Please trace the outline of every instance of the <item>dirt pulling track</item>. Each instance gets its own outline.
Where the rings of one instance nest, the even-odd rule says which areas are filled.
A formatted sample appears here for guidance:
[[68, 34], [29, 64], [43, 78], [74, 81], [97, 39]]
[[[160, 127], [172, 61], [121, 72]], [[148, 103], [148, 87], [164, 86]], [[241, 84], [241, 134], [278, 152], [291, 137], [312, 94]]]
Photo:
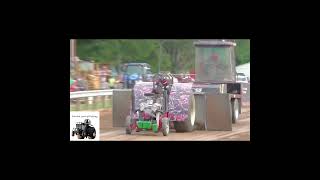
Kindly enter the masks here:
[[167, 136], [163, 136], [161, 132], [156, 134], [152, 132], [146, 131], [140, 132], [136, 132], [131, 135], [125, 135], [125, 128], [112, 128], [112, 114], [111, 110], [107, 111], [103, 111], [100, 115], [102, 120], [100, 122], [100, 140], [105, 141], [250, 141], [250, 108], [245, 108], [247, 109], [243, 109], [243, 113], [241, 114], [237, 123], [232, 125], [232, 131], [209, 131], [199, 130], [191, 132], [185, 133], [176, 133], [175, 130], [170, 130], [170, 134]]

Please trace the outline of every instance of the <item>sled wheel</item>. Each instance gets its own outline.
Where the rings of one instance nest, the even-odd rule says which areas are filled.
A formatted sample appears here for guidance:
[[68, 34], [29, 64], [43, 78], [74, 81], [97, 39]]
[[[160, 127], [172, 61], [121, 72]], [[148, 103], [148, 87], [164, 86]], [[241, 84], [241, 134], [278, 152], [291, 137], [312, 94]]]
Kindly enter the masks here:
[[239, 106], [238, 99], [233, 99], [231, 100], [232, 114], [232, 123], [236, 123], [237, 119], [238, 121], [239, 115]]

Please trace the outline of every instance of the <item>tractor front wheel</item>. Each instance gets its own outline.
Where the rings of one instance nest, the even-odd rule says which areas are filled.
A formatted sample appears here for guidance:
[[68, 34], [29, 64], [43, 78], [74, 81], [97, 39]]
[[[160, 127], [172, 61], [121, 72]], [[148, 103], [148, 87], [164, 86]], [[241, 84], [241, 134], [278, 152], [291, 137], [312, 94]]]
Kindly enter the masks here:
[[164, 136], [167, 136], [169, 134], [170, 130], [170, 124], [168, 123], [170, 123], [168, 118], [163, 118], [162, 121], [162, 132]]
[[83, 135], [79, 133], [78, 135], [77, 133], [77, 138], [80, 139], [84, 139], [84, 136]]
[[128, 116], [126, 118], [126, 134], [131, 134], [132, 133], [131, 124], [131, 118], [132, 117]]

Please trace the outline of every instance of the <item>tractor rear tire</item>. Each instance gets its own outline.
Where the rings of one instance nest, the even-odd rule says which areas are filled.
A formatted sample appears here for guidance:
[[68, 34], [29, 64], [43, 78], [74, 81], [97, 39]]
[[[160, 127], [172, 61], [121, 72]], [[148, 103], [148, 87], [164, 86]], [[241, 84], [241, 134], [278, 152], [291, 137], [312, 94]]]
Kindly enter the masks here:
[[88, 132], [89, 130], [89, 136], [88, 134], [89, 139], [95, 139], [96, 135], [96, 131], [94, 127], [89, 127]]
[[189, 109], [188, 118], [187, 118], [183, 121], [175, 121], [174, 124], [174, 129], [175, 127], [176, 132], [190, 132], [194, 130], [195, 126], [195, 99], [194, 95], [191, 95], [189, 99], [189, 103], [190, 105]]
[[131, 123], [131, 118], [132, 117], [128, 116], [126, 118], [126, 134], [132, 134]]
[[238, 99], [233, 99], [231, 100], [232, 114], [232, 123], [235, 124], [239, 117], [239, 103]]

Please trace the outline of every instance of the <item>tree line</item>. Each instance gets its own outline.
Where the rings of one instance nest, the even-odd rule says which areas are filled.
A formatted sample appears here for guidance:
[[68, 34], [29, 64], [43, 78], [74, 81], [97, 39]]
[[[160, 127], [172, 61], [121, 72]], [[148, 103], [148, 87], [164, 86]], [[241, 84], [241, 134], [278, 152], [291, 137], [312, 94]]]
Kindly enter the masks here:
[[[92, 60], [101, 63], [107, 63], [113, 66], [116, 66], [122, 63], [131, 62], [145, 62], [150, 64], [152, 68], [152, 72], [157, 72], [159, 64], [161, 71], [169, 71], [174, 73], [189, 72], [195, 65], [195, 49], [193, 45], [194, 40], [171, 40], [173, 39], [165, 40], [160, 39], [150, 40], [146, 40], [104, 39], [79, 39], [77, 42], [77, 55], [83, 60]], [[235, 49], [236, 57], [236, 64], [238, 65], [250, 62], [250, 39], [240, 39], [234, 41], [238, 44]], [[161, 61], [159, 61], [161, 55]]]

